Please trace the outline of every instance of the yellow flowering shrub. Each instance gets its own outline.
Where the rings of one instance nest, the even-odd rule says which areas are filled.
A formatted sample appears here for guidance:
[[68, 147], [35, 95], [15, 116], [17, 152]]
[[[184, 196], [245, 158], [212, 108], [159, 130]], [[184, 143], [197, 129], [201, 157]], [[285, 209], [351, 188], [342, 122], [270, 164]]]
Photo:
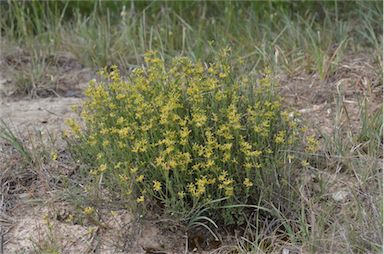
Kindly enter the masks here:
[[[90, 166], [89, 172], [93, 178], [120, 198], [129, 200], [144, 208], [149, 204], [158, 204], [168, 214], [183, 214], [198, 206], [217, 199], [224, 199], [220, 202], [212, 202], [212, 209], [219, 206], [237, 204], [259, 204], [260, 200], [268, 202], [276, 195], [284, 192], [289, 184], [290, 166], [294, 157], [290, 152], [299, 139], [300, 133], [295, 117], [288, 112], [284, 111], [268, 70], [264, 72], [264, 78], [252, 81], [252, 77], [246, 76], [236, 77], [228, 62], [228, 50], [223, 50], [214, 63], [207, 65], [182, 57], [175, 57], [171, 63], [166, 63], [154, 52], [148, 52], [145, 56], [145, 66], [134, 70], [128, 78], [122, 78], [116, 67], [110, 72], [102, 71], [103, 81], [91, 81], [86, 93], [87, 98], [83, 106], [81, 115], [86, 127], [80, 137], [78, 124], [68, 121], [76, 134], [76, 154]], [[208, 210], [211, 216], [226, 223], [233, 223], [236, 216]], [[315, 146], [309, 142], [309, 148]]]

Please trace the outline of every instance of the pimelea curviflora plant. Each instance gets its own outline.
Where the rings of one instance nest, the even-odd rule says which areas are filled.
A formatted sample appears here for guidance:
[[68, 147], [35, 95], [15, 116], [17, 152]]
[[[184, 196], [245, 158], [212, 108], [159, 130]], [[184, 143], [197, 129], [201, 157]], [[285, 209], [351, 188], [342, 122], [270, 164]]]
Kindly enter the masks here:
[[111, 72], [101, 71], [104, 81], [97, 82], [93, 80], [86, 92], [87, 97], [81, 113], [86, 128], [82, 131], [78, 124], [71, 120], [67, 122], [73, 131], [75, 140], [74, 152], [89, 165], [89, 173], [97, 183], [131, 207], [133, 203], [144, 209], [149, 205], [158, 207], [165, 214], [176, 216], [184, 216], [194, 210], [205, 206], [204, 212], [213, 219], [229, 224], [234, 223], [237, 219], [241, 205], [275, 202], [275, 198], [287, 200], [290, 179], [294, 177], [293, 167], [295, 156], [290, 153], [296, 145], [300, 136], [300, 131], [295, 117], [283, 109], [268, 70], [263, 78], [253, 82], [248, 76], [234, 77], [228, 58], [229, 50], [225, 49], [216, 57], [216, 61], [208, 66], [184, 57], [176, 57], [168, 65], [154, 52], [145, 53], [145, 66], [137, 69], [124, 81], [115, 67]]

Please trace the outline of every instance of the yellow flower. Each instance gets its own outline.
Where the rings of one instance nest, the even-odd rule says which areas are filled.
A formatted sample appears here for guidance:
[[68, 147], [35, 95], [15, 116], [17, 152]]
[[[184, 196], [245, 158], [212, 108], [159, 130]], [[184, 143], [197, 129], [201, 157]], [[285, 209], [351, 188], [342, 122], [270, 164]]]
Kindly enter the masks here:
[[144, 175], [140, 175], [136, 178], [136, 182], [141, 183], [144, 181]]
[[247, 170], [249, 170], [253, 167], [252, 163], [248, 162], [244, 164], [244, 168]]
[[256, 158], [260, 156], [262, 153], [262, 151], [256, 150], [255, 150], [251, 152], [250, 151], [249, 156], [253, 157], [257, 157]]
[[226, 139], [230, 140], [234, 138], [232, 134], [231, 133], [229, 126], [225, 125], [221, 125], [219, 128], [218, 132], [217, 130], [217, 135], [225, 138]]
[[107, 165], [105, 164], [101, 164], [99, 167], [99, 171], [100, 173], [104, 173], [107, 169]]
[[228, 172], [227, 171], [223, 171], [222, 174], [217, 178], [221, 181], [225, 181], [226, 177], [228, 176]]
[[320, 142], [319, 144], [319, 142], [315, 137], [314, 135], [310, 135], [312, 136], [308, 136], [306, 140], [307, 141], [307, 145], [305, 149], [306, 149], [307, 152], [312, 153], [316, 152], [318, 150]]
[[226, 73], [219, 73], [219, 77], [222, 78], [224, 78], [228, 76]]
[[96, 210], [92, 207], [87, 207], [83, 209], [83, 213], [88, 216], [92, 215], [95, 211]]
[[79, 124], [73, 119], [69, 119], [65, 120], [66, 125], [74, 132], [72, 133], [79, 134], [81, 130], [81, 129]]
[[185, 126], [184, 128], [183, 126], [180, 132], [180, 139], [181, 137], [180, 144], [183, 145], [187, 145], [188, 141], [188, 139], [187, 139], [191, 131], [188, 129], [189, 128]]
[[117, 94], [116, 97], [117, 100], [121, 100], [125, 98], [127, 96], [124, 94]]
[[212, 74], [216, 74], [217, 72], [214, 68], [210, 67], [208, 68], [208, 72]]
[[182, 138], [187, 138], [191, 131], [187, 128], [189, 127], [184, 127], [181, 129], [180, 136]]
[[119, 174], [119, 179], [122, 181], [127, 181], [128, 180], [128, 176], [126, 175]]
[[155, 165], [159, 167], [164, 167], [164, 157], [162, 155], [158, 156], [155, 160]]
[[233, 181], [232, 179], [227, 179], [223, 181], [223, 184], [226, 186], [230, 185], [234, 182]]
[[286, 135], [285, 131], [279, 131], [277, 135], [275, 137], [275, 143], [278, 144], [283, 144], [285, 141], [285, 135]]
[[197, 127], [201, 127], [205, 124], [207, 120], [207, 116], [204, 114], [199, 112], [199, 113], [192, 114], [192, 120], [196, 125]]
[[249, 156], [250, 152], [252, 148], [251, 144], [250, 144], [247, 142], [243, 140], [241, 140], [240, 143], [240, 149], [245, 155]]
[[86, 232], [87, 235], [92, 235], [97, 231], [98, 227], [94, 226], [93, 227], [89, 227]]
[[245, 178], [245, 179], [243, 183], [246, 188], [252, 187], [253, 185], [252, 181], [248, 178]]
[[177, 162], [175, 160], [171, 159], [166, 165], [165, 163], [165, 169], [170, 170], [172, 170], [176, 168], [177, 166]]
[[223, 188], [225, 189], [225, 194], [228, 198], [229, 197], [234, 195], [234, 189], [231, 185], [231, 187], [227, 187]]
[[129, 128], [128, 127], [124, 127], [126, 128], [123, 128], [119, 130], [118, 131], [118, 135], [122, 138], [124, 138], [128, 136], [129, 132]]
[[62, 134], [64, 138], [68, 138], [69, 136], [69, 134], [67, 130], [64, 130], [62, 133]]
[[51, 227], [50, 218], [49, 219], [49, 214], [45, 214], [43, 218], [44, 224], [48, 226], [49, 227]]
[[215, 164], [214, 160], [210, 159], [208, 161], [207, 159], [206, 165], [205, 165], [207, 169], [212, 168], [216, 165]]
[[144, 139], [142, 139], [138, 141], [137, 140], [132, 149], [132, 152], [137, 153], [146, 152], [148, 147], [148, 141]]
[[124, 118], [123, 117], [119, 117], [116, 122], [117, 124], [122, 125], [124, 122]]
[[[117, 106], [115, 105], [117, 104], [111, 103], [109, 105], [110, 110], [115, 110]], [[115, 115], [116, 114], [112, 113], [113, 115], [109, 114], [113, 117], [115, 116]]]
[[94, 135], [90, 135], [92, 136], [89, 136], [87, 143], [92, 146], [95, 146], [97, 143], [97, 141]]
[[185, 167], [185, 170], [188, 164], [192, 162], [191, 156], [190, 153], [186, 152], [187, 153], [180, 153], [178, 156], [178, 160], [180, 165]]
[[178, 196], [181, 201], [185, 196], [186, 195], [184, 191], [180, 191], [182, 192], [178, 192]]
[[158, 181], [153, 181], [153, 189], [158, 192], [159, 191], [161, 190], [161, 183]]
[[240, 115], [238, 114], [236, 106], [233, 104], [231, 104], [228, 108], [227, 116], [230, 124], [232, 128], [236, 130], [241, 128], [240, 119]]
[[143, 203], [144, 201], [145, 200], [143, 195], [139, 197], [136, 199], [137, 204], [138, 203]]
[[104, 146], [102, 147], [107, 147], [110, 143], [110, 141], [108, 140], [104, 140], [102, 144]]
[[303, 167], [307, 167], [311, 165], [310, 164], [307, 160], [303, 160], [302, 159], [301, 164]]
[[56, 152], [52, 152], [51, 154], [51, 158], [54, 162], [55, 161], [58, 159], [58, 156]]
[[188, 190], [191, 194], [191, 195], [195, 197], [197, 196], [196, 191], [196, 187], [193, 183], [189, 183], [187, 186]]
[[100, 134], [103, 135], [104, 135], [108, 134], [109, 130], [107, 128], [103, 128], [100, 130]]
[[200, 196], [204, 194], [206, 190], [205, 186], [208, 184], [208, 181], [206, 177], [204, 175], [202, 178], [198, 179], [196, 185], [197, 185], [197, 189], [196, 194], [198, 196]]
[[71, 105], [71, 107], [70, 107], [73, 112], [77, 112], [79, 107], [77, 106], [79, 105], [73, 104], [75, 105]]
[[71, 214], [68, 214], [70, 215], [66, 218], [65, 222], [69, 223], [73, 222], [74, 218], [75, 217]]

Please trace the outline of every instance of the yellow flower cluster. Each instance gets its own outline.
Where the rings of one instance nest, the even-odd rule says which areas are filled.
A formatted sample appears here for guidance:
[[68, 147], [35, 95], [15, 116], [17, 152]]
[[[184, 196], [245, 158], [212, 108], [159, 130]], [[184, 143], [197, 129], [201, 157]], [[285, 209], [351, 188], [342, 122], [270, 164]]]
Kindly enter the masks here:
[[311, 135], [307, 137], [306, 142], [307, 142], [306, 151], [310, 153], [314, 153], [318, 151], [320, 143], [319, 142], [315, 137], [314, 135]]
[[[268, 171], [271, 160], [285, 146], [298, 140], [297, 123], [282, 111], [280, 99], [273, 93], [273, 83], [268, 72], [264, 78], [258, 81], [251, 82], [249, 77], [234, 78], [228, 59], [229, 51], [226, 49], [221, 52], [216, 63], [206, 66], [202, 63], [193, 63], [189, 58], [177, 57], [168, 65], [154, 52], [145, 53], [145, 67], [134, 70], [127, 80], [121, 78], [117, 68], [113, 67], [111, 73], [104, 70], [100, 73], [105, 78], [101, 81], [92, 80], [86, 92], [87, 99], [83, 107], [82, 117], [87, 129], [81, 138], [86, 151], [93, 156], [91, 161], [96, 164], [96, 176], [103, 176], [113, 189], [120, 188], [122, 194], [128, 194], [139, 203], [155, 198], [169, 205], [181, 206], [167, 200], [182, 200], [183, 209], [189, 209], [193, 203], [226, 197], [230, 200], [236, 199], [246, 203], [250, 193], [259, 193], [258, 179]], [[74, 133], [81, 133], [80, 126], [70, 119], [68, 123]], [[316, 143], [308, 139], [308, 149], [312, 149]]]
[[66, 124], [72, 131], [75, 135], [76, 135], [80, 134], [81, 130], [81, 128], [78, 122], [77, 123], [74, 119], [70, 118], [71, 119], [66, 119], [65, 124], [66, 122]]
[[95, 211], [96, 210], [92, 207], [86, 207], [83, 209], [83, 213], [87, 216], [88, 216], [92, 215]]

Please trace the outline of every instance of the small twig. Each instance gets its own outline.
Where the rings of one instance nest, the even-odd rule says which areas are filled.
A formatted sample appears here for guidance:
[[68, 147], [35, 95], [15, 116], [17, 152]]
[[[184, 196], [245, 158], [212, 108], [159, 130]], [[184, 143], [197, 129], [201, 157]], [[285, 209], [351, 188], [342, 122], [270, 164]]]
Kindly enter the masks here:
[[189, 253], [188, 252], [188, 234], [185, 234], [186, 243], [185, 244], [185, 254]]
[[41, 110], [47, 111], [47, 112], [56, 116], [59, 116], [57, 114], [44, 108], [38, 108]]

